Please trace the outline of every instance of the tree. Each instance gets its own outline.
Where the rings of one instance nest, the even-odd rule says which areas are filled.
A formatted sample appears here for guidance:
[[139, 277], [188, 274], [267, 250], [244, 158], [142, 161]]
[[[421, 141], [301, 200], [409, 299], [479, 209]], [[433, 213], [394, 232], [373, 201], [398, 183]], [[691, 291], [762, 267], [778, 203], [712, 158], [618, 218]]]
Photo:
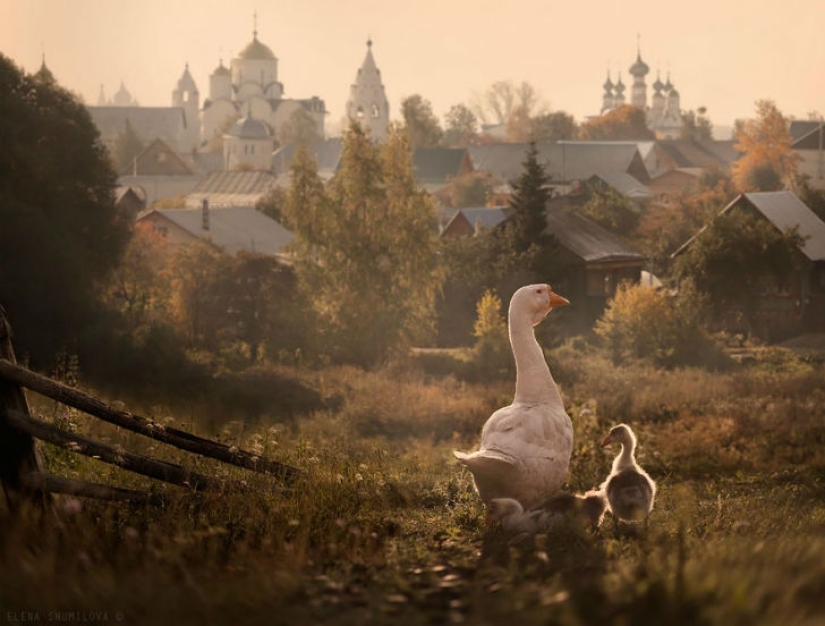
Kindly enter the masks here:
[[486, 206], [488, 198], [495, 186], [495, 181], [491, 173], [480, 171], [474, 171], [452, 179], [449, 184], [449, 192], [450, 206], [454, 208], [471, 207], [481, 207]]
[[135, 157], [145, 148], [145, 144], [135, 130], [128, 118], [123, 129], [117, 136], [115, 140], [112, 157], [114, 161], [114, 166], [117, 172], [124, 172], [132, 164]]
[[92, 324], [96, 305], [96, 287], [118, 260], [130, 234], [130, 221], [115, 208], [113, 192], [116, 177], [108, 154], [86, 109], [67, 91], [49, 81], [36, 80], [25, 74], [4, 56], [0, 55], [0, 143], [0, 253], [0, 298], [14, 324], [18, 349], [30, 351], [35, 360], [46, 360], [62, 347], [70, 345]]
[[767, 281], [784, 282], [797, 265], [801, 238], [794, 232], [780, 232], [770, 222], [736, 206], [732, 210], [716, 215], [685, 251], [676, 259], [676, 274], [679, 279], [691, 278], [700, 290], [709, 295], [717, 314], [721, 314], [726, 308], [731, 308], [742, 314], [753, 329], [760, 295]]
[[655, 134], [647, 127], [645, 113], [642, 109], [629, 105], [624, 105], [592, 120], [584, 122], [580, 128], [580, 138], [587, 140], [650, 140], [655, 139]]
[[443, 144], [448, 147], [464, 147], [472, 144], [478, 133], [478, 121], [475, 114], [466, 106], [462, 104], [458, 104], [451, 107], [445, 117], [445, 130], [443, 138]]
[[512, 191], [510, 204], [513, 214], [498, 231], [499, 253], [497, 268], [502, 280], [508, 282], [508, 288], [502, 291], [509, 291], [510, 283], [540, 280], [544, 281], [553, 279], [559, 270], [559, 264], [554, 262], [557, 249], [555, 238], [546, 232], [547, 224], [545, 215], [547, 202], [550, 198], [549, 179], [544, 167], [538, 160], [538, 153], [535, 143], [531, 143], [523, 163], [523, 170], [517, 179], [511, 182]]
[[680, 133], [680, 138], [684, 139], [705, 140], [712, 140], [712, 123], [706, 115], [706, 107], [701, 107], [696, 111], [691, 110], [682, 112], [681, 116], [682, 120], [682, 127]]
[[600, 186], [588, 185], [589, 200], [577, 210], [612, 232], [625, 236], [632, 234], [638, 227], [641, 215], [639, 207], [625, 196], [608, 186]]
[[733, 180], [739, 190], [743, 192], [758, 190], [763, 186], [775, 188], [778, 180], [786, 188], [791, 188], [795, 179], [799, 158], [793, 149], [788, 122], [771, 100], [760, 100], [756, 102], [757, 117], [742, 124], [736, 135], [737, 141], [734, 147], [744, 155], [732, 164]]
[[281, 145], [310, 145], [322, 139], [317, 127], [315, 120], [310, 113], [303, 108], [299, 108], [292, 113], [287, 121], [283, 122], [278, 130], [277, 139]]
[[578, 127], [573, 116], [563, 111], [557, 111], [536, 116], [532, 121], [531, 140], [538, 142], [555, 142], [561, 140], [571, 140], [576, 138], [578, 131]]
[[544, 113], [546, 107], [536, 89], [527, 80], [517, 84], [510, 80], [504, 80], [493, 83], [482, 96], [476, 95], [473, 100], [471, 107], [478, 119], [485, 124], [509, 124], [514, 113], [518, 112], [519, 116], [529, 119]]
[[409, 143], [412, 149], [420, 147], [433, 147], [439, 145], [443, 136], [443, 132], [436, 117], [433, 113], [431, 103], [416, 94], [402, 100], [401, 106], [403, 119], [409, 136]]
[[423, 333], [431, 330], [433, 304], [440, 282], [435, 245], [435, 210], [430, 199], [416, 184], [408, 141], [403, 127], [391, 125], [386, 145], [377, 146], [356, 123], [352, 123], [344, 136], [340, 167], [326, 189], [319, 179], [311, 158], [305, 153], [299, 154], [292, 166], [292, 181], [285, 212], [296, 236], [297, 271], [301, 288], [315, 311], [319, 349], [336, 360], [370, 365], [387, 355], [392, 349], [401, 348], [421, 339]]
[[287, 191], [281, 187], [272, 187], [256, 204], [255, 208], [274, 220], [282, 224], [283, 217], [282, 214], [284, 206], [287, 200]]
[[825, 221], [825, 190], [815, 188], [810, 185], [810, 177], [806, 175], [797, 177], [795, 187], [797, 190], [797, 194], [801, 201], [813, 211], [821, 220]]

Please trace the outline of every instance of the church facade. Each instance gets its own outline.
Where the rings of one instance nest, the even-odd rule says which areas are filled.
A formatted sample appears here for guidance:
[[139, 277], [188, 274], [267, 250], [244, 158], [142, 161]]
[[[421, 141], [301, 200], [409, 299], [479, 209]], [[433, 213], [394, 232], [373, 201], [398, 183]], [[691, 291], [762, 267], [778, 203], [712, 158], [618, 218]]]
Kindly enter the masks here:
[[[296, 116], [301, 116], [313, 122], [319, 139], [324, 137], [324, 120], [327, 112], [324, 101], [316, 96], [306, 99], [283, 99], [284, 87], [278, 77], [278, 60], [270, 48], [258, 40], [256, 28], [253, 32], [253, 39], [230, 63], [230, 68], [225, 67], [222, 60], [210, 76], [208, 97], [204, 101], [200, 113], [200, 139], [202, 145], [225, 135], [233, 123], [242, 118], [251, 118], [265, 123], [273, 140], [277, 140], [284, 125], [296, 122]], [[181, 80], [186, 79], [186, 71]]]
[[680, 136], [682, 125], [680, 102], [680, 94], [673, 85], [668, 74], [666, 83], [662, 83], [658, 70], [656, 81], [652, 84], [653, 94], [648, 102], [647, 77], [651, 70], [641, 57], [640, 50], [637, 50], [637, 60], [629, 67], [629, 73], [632, 78], [629, 103], [624, 94], [626, 88], [622, 81], [620, 72], [616, 84], [612, 81], [609, 71], [603, 89], [601, 115], [629, 104], [645, 111], [648, 128], [653, 131], [658, 139], [676, 139]]

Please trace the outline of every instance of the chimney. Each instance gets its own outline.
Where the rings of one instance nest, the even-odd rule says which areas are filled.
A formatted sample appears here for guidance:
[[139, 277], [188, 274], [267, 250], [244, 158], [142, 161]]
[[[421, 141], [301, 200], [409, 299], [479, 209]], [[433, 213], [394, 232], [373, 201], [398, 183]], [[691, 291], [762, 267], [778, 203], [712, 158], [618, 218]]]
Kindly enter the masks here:
[[202, 201], [202, 230], [209, 233], [210, 227], [210, 220], [208, 200], [205, 197]]

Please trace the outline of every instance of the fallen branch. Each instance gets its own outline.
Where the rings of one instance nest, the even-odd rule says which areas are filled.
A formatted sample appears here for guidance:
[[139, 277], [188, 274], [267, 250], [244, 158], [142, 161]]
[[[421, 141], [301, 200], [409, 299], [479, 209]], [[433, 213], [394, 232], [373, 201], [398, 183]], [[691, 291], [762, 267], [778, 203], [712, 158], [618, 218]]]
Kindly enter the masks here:
[[[192, 488], [197, 491], [210, 490], [225, 490], [231, 484], [212, 477], [187, 470], [179, 465], [116, 449], [110, 446], [96, 442], [81, 435], [63, 430], [53, 425], [31, 417], [19, 411], [10, 410], [5, 413], [10, 425], [36, 438], [68, 449], [72, 451], [130, 471], [173, 484]], [[230, 486], [240, 488], [240, 484]]]
[[297, 468], [261, 457], [252, 453], [211, 440], [203, 438], [181, 430], [165, 426], [147, 418], [125, 411], [115, 410], [98, 399], [83, 392], [43, 376], [4, 359], [0, 358], [0, 379], [4, 378], [36, 392], [118, 426], [179, 448], [257, 472], [272, 474], [287, 480], [299, 477], [303, 473]]
[[164, 504], [164, 500], [160, 495], [147, 492], [113, 487], [37, 472], [32, 472], [22, 476], [22, 481], [24, 485], [33, 490], [112, 501], [127, 501], [135, 503], [143, 503], [157, 505]]

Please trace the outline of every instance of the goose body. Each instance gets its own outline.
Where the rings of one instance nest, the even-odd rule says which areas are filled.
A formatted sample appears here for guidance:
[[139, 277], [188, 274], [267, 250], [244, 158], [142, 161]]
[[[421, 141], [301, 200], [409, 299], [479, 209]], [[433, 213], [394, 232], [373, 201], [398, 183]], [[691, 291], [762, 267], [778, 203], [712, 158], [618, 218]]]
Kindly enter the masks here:
[[574, 522], [595, 528], [601, 524], [606, 506], [604, 493], [597, 491], [591, 491], [582, 495], [558, 494], [529, 509], [525, 510], [518, 501], [512, 498], [495, 498], [488, 504], [490, 517], [500, 522], [505, 532], [509, 534], [534, 533], [550, 532], [557, 524]]
[[652, 479], [636, 462], [635, 457], [636, 437], [631, 428], [625, 424], [620, 424], [611, 430], [602, 443], [602, 447], [615, 443], [620, 443], [622, 447], [620, 452], [614, 459], [611, 473], [602, 484], [600, 489], [605, 493], [609, 509], [617, 520], [636, 522], [645, 521], [653, 508], [656, 491], [656, 484]]
[[539, 284], [521, 287], [511, 298], [508, 314], [509, 337], [516, 364], [516, 387], [513, 403], [496, 411], [489, 417], [482, 430], [479, 449], [471, 453], [455, 451], [455, 455], [472, 473], [476, 490], [486, 504], [494, 499], [509, 498], [517, 500], [522, 507], [529, 508], [547, 499], [560, 489], [567, 475], [573, 440], [573, 425], [564, 408], [560, 393], [551, 375], [541, 348], [536, 340], [533, 327], [555, 307], [570, 303], [554, 293], [548, 284]]

